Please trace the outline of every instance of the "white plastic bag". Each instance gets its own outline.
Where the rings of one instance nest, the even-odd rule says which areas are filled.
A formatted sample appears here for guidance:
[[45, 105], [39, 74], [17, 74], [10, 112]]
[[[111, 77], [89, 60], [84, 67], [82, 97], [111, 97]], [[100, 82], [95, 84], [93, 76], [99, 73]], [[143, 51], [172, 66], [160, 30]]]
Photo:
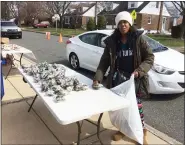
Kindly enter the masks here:
[[130, 106], [127, 108], [109, 112], [110, 119], [113, 125], [121, 132], [130, 138], [136, 141], [141, 144], [143, 144], [143, 130], [142, 123], [141, 121], [137, 103], [135, 91], [134, 75], [133, 74], [129, 80], [111, 89], [113, 92], [130, 101]]

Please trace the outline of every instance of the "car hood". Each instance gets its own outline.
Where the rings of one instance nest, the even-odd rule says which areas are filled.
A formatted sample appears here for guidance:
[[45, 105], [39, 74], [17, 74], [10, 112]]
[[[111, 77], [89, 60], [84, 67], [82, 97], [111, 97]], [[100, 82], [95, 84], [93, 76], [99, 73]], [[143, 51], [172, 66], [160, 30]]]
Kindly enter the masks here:
[[173, 69], [177, 71], [184, 71], [184, 54], [181, 53], [175, 50], [168, 48], [170, 49], [160, 52], [158, 52], [154, 53], [155, 57], [154, 63], [165, 67], [168, 68]]
[[14, 26], [1, 26], [1, 29], [18, 29], [20, 27]]

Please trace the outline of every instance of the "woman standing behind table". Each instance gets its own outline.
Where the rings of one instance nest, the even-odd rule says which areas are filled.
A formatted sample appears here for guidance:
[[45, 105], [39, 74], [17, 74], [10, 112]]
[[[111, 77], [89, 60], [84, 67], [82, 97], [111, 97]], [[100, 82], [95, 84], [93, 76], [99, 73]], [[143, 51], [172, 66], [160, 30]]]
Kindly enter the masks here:
[[[110, 36], [104, 41], [106, 46], [95, 75], [93, 83], [93, 88], [97, 89], [100, 83], [102, 82], [104, 75], [110, 65], [110, 70], [109, 74], [107, 78], [107, 88], [112, 88], [129, 79], [133, 73], [135, 77], [135, 85], [137, 89], [136, 95], [138, 106], [143, 127], [144, 137], [144, 144], [147, 144], [146, 137], [146, 130], [144, 126], [144, 118], [142, 106], [140, 97], [145, 97], [145, 98], [149, 97], [148, 90], [148, 77], [147, 73], [151, 68], [153, 64], [154, 60], [154, 56], [151, 49], [149, 47], [146, 42], [142, 37], [142, 33], [137, 31], [132, 25], [133, 24], [131, 15], [125, 11], [118, 13], [115, 19], [117, 27], [112, 35]], [[121, 139], [126, 135], [118, 131], [114, 136], [113, 134], [113, 141], [117, 141]]]

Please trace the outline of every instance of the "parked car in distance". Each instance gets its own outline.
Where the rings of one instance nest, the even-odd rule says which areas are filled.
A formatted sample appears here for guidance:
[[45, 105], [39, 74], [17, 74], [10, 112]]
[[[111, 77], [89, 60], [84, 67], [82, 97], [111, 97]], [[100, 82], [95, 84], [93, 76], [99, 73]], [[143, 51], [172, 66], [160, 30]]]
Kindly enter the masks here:
[[[144, 39], [145, 39], [151, 48], [155, 56], [153, 68], [148, 72], [149, 78], [149, 92], [152, 94], [172, 94], [181, 93], [185, 92], [185, 82], [184, 78], [185, 74], [184, 65], [184, 54], [163, 45], [151, 38], [146, 35], [142, 34]], [[97, 30], [95, 31], [89, 31], [69, 39], [66, 43], [66, 56], [70, 64], [73, 69], [84, 68], [91, 71], [95, 72], [97, 68], [104, 50], [103, 40], [112, 34], [113, 30]], [[106, 73], [105, 77], [108, 74]]]
[[22, 32], [21, 28], [18, 27], [14, 22], [8, 21], [1, 21], [1, 37], [10, 37], [14, 36], [15, 37], [22, 38]]
[[48, 28], [50, 25], [51, 24], [47, 21], [43, 21], [37, 24], [34, 24], [33, 27], [36, 28]]

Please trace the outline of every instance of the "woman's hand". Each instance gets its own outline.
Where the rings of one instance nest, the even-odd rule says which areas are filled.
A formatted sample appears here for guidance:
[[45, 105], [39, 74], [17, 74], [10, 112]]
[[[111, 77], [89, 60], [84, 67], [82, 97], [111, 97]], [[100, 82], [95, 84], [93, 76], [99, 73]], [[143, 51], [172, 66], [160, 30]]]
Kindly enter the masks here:
[[139, 73], [136, 71], [135, 71], [131, 74], [134, 74], [134, 77], [137, 78], [139, 77]]
[[100, 87], [99, 82], [95, 80], [94, 79], [92, 86], [93, 89], [99, 89]]

